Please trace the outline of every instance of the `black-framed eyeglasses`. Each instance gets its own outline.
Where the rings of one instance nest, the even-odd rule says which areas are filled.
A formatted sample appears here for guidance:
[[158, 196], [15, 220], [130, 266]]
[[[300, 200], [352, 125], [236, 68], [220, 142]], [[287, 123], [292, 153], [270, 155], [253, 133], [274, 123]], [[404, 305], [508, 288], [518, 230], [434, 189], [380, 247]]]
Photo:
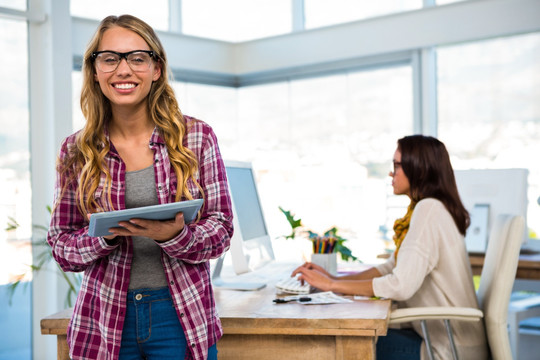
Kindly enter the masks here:
[[109, 50], [99, 51], [92, 53], [91, 57], [100, 71], [107, 73], [115, 71], [118, 67], [123, 58], [124, 58], [132, 70], [136, 72], [143, 72], [148, 71], [153, 60], [157, 58], [157, 54], [153, 51], [147, 50], [135, 50], [123, 53]]
[[401, 162], [393, 161], [393, 173], [396, 173], [397, 170], [401, 168]]

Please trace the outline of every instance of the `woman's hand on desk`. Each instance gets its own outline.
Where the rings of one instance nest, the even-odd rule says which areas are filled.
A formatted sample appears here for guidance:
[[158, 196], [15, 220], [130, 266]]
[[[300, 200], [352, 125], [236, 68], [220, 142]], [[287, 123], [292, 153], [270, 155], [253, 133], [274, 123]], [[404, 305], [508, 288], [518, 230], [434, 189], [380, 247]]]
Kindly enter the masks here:
[[292, 275], [290, 276], [294, 276], [302, 269], [315, 270], [326, 275], [327, 276], [333, 279], [335, 279], [335, 277], [329, 273], [322, 267], [316, 264], [309, 262], [305, 262], [305, 263], [294, 270]]
[[295, 276], [299, 274], [298, 280], [303, 283], [304, 281], [308, 283], [312, 286], [320, 290], [325, 291], [330, 291], [333, 279], [333, 276], [320, 266], [309, 262], [306, 262], [301, 266], [294, 270], [291, 276]]
[[373, 267], [365, 271], [352, 276], [338, 277], [330, 274], [320, 266], [309, 262], [306, 263], [294, 270], [291, 276], [299, 275], [298, 280], [302, 282], [307, 282], [312, 286], [322, 291], [330, 291], [343, 294], [370, 296], [374, 296], [372, 282], [373, 278], [381, 275], [377, 269]]

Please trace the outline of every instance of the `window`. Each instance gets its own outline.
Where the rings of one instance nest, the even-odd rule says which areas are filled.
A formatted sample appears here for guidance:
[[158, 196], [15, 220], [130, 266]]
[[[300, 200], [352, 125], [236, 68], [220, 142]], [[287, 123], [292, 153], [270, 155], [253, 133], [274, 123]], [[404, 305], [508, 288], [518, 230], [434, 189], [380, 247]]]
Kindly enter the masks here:
[[204, 37], [233, 42], [238, 42], [288, 33], [292, 31], [292, 11], [291, 0], [231, 0], [227, 1], [213, 0], [182, 0], [182, 32], [189, 35]]
[[399, 1], [391, 0], [365, 1], [360, 3], [355, 0], [335, 0], [331, 1], [319, 0], [304, 0], [305, 14], [305, 27], [308, 29], [359, 20], [393, 13], [422, 8], [422, 0], [403, 0]]
[[80, 98], [82, 87], [82, 71], [73, 71], [72, 74], [72, 124], [73, 132], [77, 131], [83, 128], [85, 121], [80, 105]]
[[536, 156], [540, 151], [539, 141], [540, 133], [540, 64], [537, 60], [540, 56], [540, 33], [531, 34], [439, 48], [438, 52], [439, 88], [438, 100], [439, 104], [439, 137], [445, 142], [454, 158], [453, 163], [456, 168], [507, 168], [520, 167], [529, 169], [529, 195], [528, 224], [532, 238], [540, 238], [540, 208], [537, 201], [540, 195], [540, 165]]
[[71, 14], [75, 16], [100, 20], [110, 15], [116, 15], [129, 14], [138, 17], [146, 22], [156, 30], [169, 30], [169, 15], [168, 0], [152, 0], [151, 5], [145, 0], [117, 0], [113, 1], [105, 0], [94, 0], [90, 2], [83, 0], [70, 0]]
[[[382, 242], [377, 242], [379, 228], [395, 218], [390, 212], [394, 208], [386, 205], [396, 200], [388, 195], [390, 181], [388, 174], [397, 139], [412, 132], [412, 69], [407, 66], [349, 73], [318, 78], [292, 81], [289, 90], [289, 115], [284, 126], [277, 125], [281, 130], [282, 147], [271, 162], [276, 167], [272, 172], [277, 171], [280, 165], [287, 164], [280, 179], [268, 179], [261, 187], [275, 192], [265, 196], [274, 203], [265, 214], [275, 223], [268, 226], [272, 229], [283, 229], [279, 235], [285, 234], [282, 215], [276, 212], [277, 206], [281, 206], [296, 213], [303, 221], [306, 226], [320, 232], [335, 225], [340, 229], [343, 236], [351, 240], [349, 247], [357, 254], [362, 254], [363, 260], [374, 261], [383, 248]], [[265, 122], [272, 123], [274, 119], [270, 112]], [[259, 159], [266, 153], [267, 159], [270, 155], [261, 149]], [[264, 138], [267, 134], [261, 132], [260, 137]], [[365, 207], [358, 204], [370, 204]], [[274, 183], [281, 183], [279, 188]]]
[[397, 139], [412, 132], [412, 71], [409, 65], [384, 69], [355, 72], [233, 89], [191, 84], [176, 84], [175, 89], [183, 112], [208, 122], [215, 129], [224, 159], [253, 161], [266, 219], [275, 244], [277, 256], [290, 256], [302, 251], [290, 251], [291, 246], [304, 247], [307, 256], [310, 244], [275, 239], [290, 231], [283, 215], [278, 210], [279, 205], [301, 217], [306, 226], [318, 231], [323, 231], [336, 225], [344, 237], [351, 239], [350, 248], [365, 259], [373, 261], [384, 248], [383, 242], [373, 241], [378, 237], [379, 226], [390, 226], [406, 205], [398, 202], [399, 208], [394, 207], [396, 202], [391, 195], [389, 170]]
[[[192, 83], [188, 83], [174, 82], [172, 85], [176, 95], [181, 110], [183, 114], [200, 119], [211, 125], [217, 136], [221, 145], [229, 142], [235, 138], [236, 125], [237, 119], [237, 89], [228, 87], [196, 84]], [[222, 154], [224, 157], [228, 154]]]
[[[6, 54], [0, 61], [0, 123], [0, 204], [0, 301], [3, 314], [0, 318], [0, 337], [2, 341], [0, 347], [0, 358], [31, 359], [31, 291], [20, 286], [15, 293], [11, 305], [8, 301], [8, 284], [16, 280], [17, 276], [28, 271], [32, 260], [30, 240], [31, 234], [31, 201], [29, 141], [28, 80], [27, 25], [25, 21], [13, 21], [0, 18], [0, 46]], [[6, 231], [7, 226], [15, 220], [19, 225], [16, 230]], [[32, 278], [25, 278], [22, 282], [29, 282]]]
[[26, 0], [0, 0], [0, 7], [13, 8], [11, 9], [22, 10], [26, 10], [27, 7]]

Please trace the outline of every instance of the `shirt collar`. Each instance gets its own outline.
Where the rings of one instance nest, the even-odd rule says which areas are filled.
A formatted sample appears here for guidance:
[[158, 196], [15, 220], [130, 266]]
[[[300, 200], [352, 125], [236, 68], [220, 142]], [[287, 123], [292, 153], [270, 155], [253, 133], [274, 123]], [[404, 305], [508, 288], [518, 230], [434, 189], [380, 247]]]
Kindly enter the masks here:
[[158, 127], [156, 126], [154, 129], [150, 139], [150, 143], [153, 144], [160, 144], [164, 145], [165, 144], [165, 140], [164, 140]]

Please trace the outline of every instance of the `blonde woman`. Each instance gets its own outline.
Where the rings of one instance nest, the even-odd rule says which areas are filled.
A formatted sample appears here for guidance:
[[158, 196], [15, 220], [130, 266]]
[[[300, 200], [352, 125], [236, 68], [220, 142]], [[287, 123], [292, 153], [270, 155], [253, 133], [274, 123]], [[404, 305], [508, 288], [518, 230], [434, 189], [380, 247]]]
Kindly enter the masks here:
[[[220, 257], [229, 247], [232, 231], [232, 212], [225, 171], [215, 134], [206, 123], [182, 114], [168, 81], [168, 65], [164, 49], [152, 28], [138, 18], [124, 15], [107, 17], [100, 24], [85, 53], [83, 67], [82, 111], [86, 119], [85, 128], [63, 140], [58, 158], [54, 209], [47, 239], [56, 260], [64, 271], [85, 272], [68, 331], [68, 341], [71, 359], [217, 359], [216, 343], [223, 334], [217, 313], [210, 279], [209, 260]], [[181, 212], [171, 221], [132, 220], [112, 229], [112, 235], [92, 238], [87, 233], [91, 213], [181, 201], [196, 198], [205, 199], [197, 222], [185, 224]]]
[[[460, 200], [448, 152], [443, 143], [431, 136], [413, 135], [399, 139], [393, 159], [392, 183], [394, 194], [409, 196], [410, 204], [404, 217], [396, 220], [394, 227], [396, 250], [388, 261], [359, 273], [340, 277], [332, 276], [317, 265], [306, 263], [294, 271], [292, 275], [301, 274], [299, 278], [322, 290], [348, 294], [385, 297], [396, 301], [399, 307], [426, 307], [435, 306], [478, 307], [470, 264], [465, 246], [464, 237], [470, 222], [468, 213]], [[379, 337], [377, 344], [377, 360], [423, 360], [427, 355], [421, 334], [420, 326], [416, 321], [412, 328], [398, 329], [389, 329], [387, 336]], [[452, 323], [460, 359], [480, 360], [488, 358], [488, 349], [483, 323]], [[429, 322], [430, 338], [437, 359], [452, 359], [445, 328], [442, 321]]]

